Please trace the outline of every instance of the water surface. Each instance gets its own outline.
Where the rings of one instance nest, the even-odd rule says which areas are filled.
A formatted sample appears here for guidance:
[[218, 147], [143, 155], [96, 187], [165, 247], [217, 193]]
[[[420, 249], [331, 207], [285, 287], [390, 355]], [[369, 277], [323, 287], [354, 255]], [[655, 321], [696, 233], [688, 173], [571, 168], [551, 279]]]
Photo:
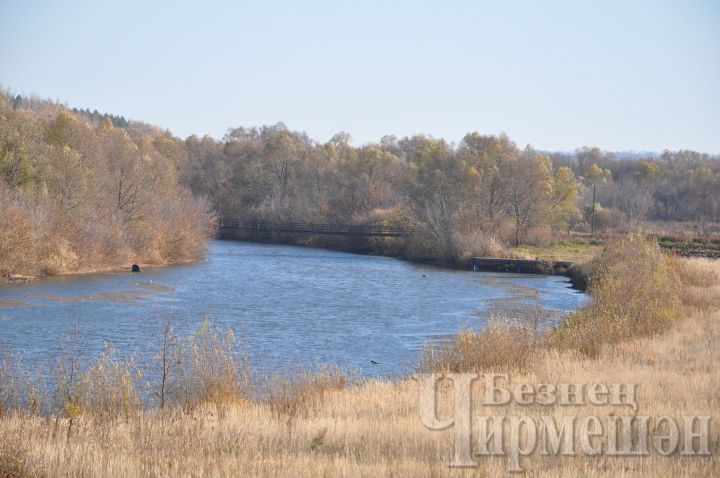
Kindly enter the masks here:
[[386, 258], [290, 246], [218, 241], [211, 243], [207, 260], [188, 265], [148, 269], [140, 273], [102, 274], [64, 277], [0, 287], [0, 345], [21, 351], [27, 363], [51, 366], [57, 356], [61, 337], [78, 324], [80, 353], [86, 359], [102, 350], [104, 340], [112, 343], [120, 353], [147, 353], [156, 350], [162, 322], [169, 317], [181, 333], [191, 333], [206, 315], [233, 330], [242, 353], [247, 355], [253, 368], [263, 373], [285, 371], [329, 362], [363, 375], [398, 375], [410, 372], [424, 344], [443, 340], [463, 327], [482, 328], [490, 315], [499, 314], [547, 324], [559, 319], [582, 304], [587, 296], [571, 289], [565, 277], [444, 270]]

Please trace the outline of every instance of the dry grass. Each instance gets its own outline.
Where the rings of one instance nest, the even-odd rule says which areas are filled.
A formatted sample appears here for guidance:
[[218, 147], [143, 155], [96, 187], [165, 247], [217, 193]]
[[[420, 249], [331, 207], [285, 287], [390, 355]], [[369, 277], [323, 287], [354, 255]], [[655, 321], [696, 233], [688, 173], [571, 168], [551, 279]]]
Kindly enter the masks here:
[[28, 468], [24, 451], [19, 446], [18, 442], [4, 435], [0, 435], [0, 477], [5, 478], [23, 478], [32, 476]]
[[575, 262], [584, 262], [592, 260], [597, 254], [601, 252], [602, 247], [594, 244], [587, 240], [561, 240], [546, 246], [540, 246], [524, 245], [514, 248], [514, 251], [520, 256], [531, 259], [537, 259], [558, 261], [559, 260]]
[[652, 335], [665, 330], [680, 317], [680, 303], [678, 266], [674, 258], [663, 254], [659, 247], [641, 236], [629, 236], [616, 242], [608, 243], [594, 261], [593, 272], [588, 289], [592, 297], [590, 303], [576, 311], [547, 337], [550, 345], [566, 349], [578, 350], [589, 356], [598, 356], [604, 344], [615, 343], [633, 338]]
[[[61, 431], [66, 424], [39, 417], [13, 416], [2, 421], [2, 430], [26, 448], [27, 465], [34, 473], [55, 476], [289, 476], [505, 476], [505, 461], [482, 459], [479, 469], [453, 471], [445, 466], [452, 451], [452, 432], [431, 432], [421, 425], [417, 409], [418, 391], [414, 380], [398, 383], [372, 382], [355, 389], [329, 391], [311, 414], [296, 414], [293, 420], [273, 410], [271, 403], [247, 403], [227, 406], [207, 405], [187, 414], [176, 411], [161, 415], [156, 411], [142, 412], [127, 419], [97, 422], [88, 416], [79, 420], [69, 442]], [[717, 420], [720, 416], [720, 405], [717, 400], [720, 373], [715, 365], [720, 359], [717, 343], [720, 338], [720, 313], [693, 315], [662, 336], [629, 342], [603, 352], [598, 360], [547, 351], [540, 352], [525, 373], [512, 375], [513, 383], [591, 383], [640, 382], [638, 397], [641, 414], [660, 415], [706, 414]], [[675, 457], [663, 458], [654, 455], [646, 458], [534, 457], [525, 461], [533, 476], [713, 476], [720, 472], [720, 463], [716, 455], [705, 459]], [[533, 409], [530, 413], [556, 415], [590, 413], [582, 408], [560, 407], [547, 410]], [[592, 408], [600, 417], [617, 412], [617, 408]], [[717, 430], [711, 427], [714, 450], [720, 442]]]
[[[16, 476], [87, 476], [110, 477], [141, 476], [368, 476], [485, 476], [507, 476], [506, 459], [481, 457], [479, 467], [461, 470], [446, 467], [453, 448], [453, 430], [430, 431], [421, 424], [418, 411], [418, 385], [413, 379], [397, 382], [373, 381], [349, 388], [334, 374], [314, 379], [307, 377], [288, 385], [282, 392], [263, 400], [232, 402], [205, 402], [187, 410], [177, 406], [100, 419], [88, 413], [77, 417], [72, 434], [67, 436], [68, 419], [9, 412], [0, 422], [0, 466], [17, 466]], [[668, 324], [665, 333], [604, 343], [591, 358], [572, 350], [535, 348], [522, 363], [503, 362], [499, 355], [474, 357], [471, 361], [479, 369], [493, 364], [500, 369], [511, 370], [511, 383], [638, 383], [638, 415], [710, 415], [712, 457], [652, 456], [645, 457], [531, 456], [522, 461], [531, 477], [585, 476], [589, 477], [634, 476], [719, 476], [720, 472], [718, 420], [720, 416], [720, 316], [717, 281], [720, 263], [707, 260], [681, 261], [679, 275], [685, 282], [680, 318]], [[565, 415], [595, 415], [603, 417], [632, 411], [615, 407], [523, 407], [493, 407], [492, 414], [554, 416], [559, 423]], [[472, 357], [477, 345], [514, 347], [517, 332], [497, 331], [457, 338]], [[452, 395], [441, 394], [438, 413], [443, 416], [451, 409]], [[22, 451], [18, 462], [6, 457], [16, 455], [8, 447]], [[476, 409], [474, 414], [489, 414], [489, 410]]]
[[288, 376], [276, 376], [269, 386], [269, 393], [266, 402], [274, 416], [292, 419], [299, 415], [306, 418], [317, 411], [331, 393], [347, 388], [349, 383], [348, 378], [342, 370], [336, 367], [324, 367], [314, 372], [301, 372]]
[[419, 369], [425, 372], [453, 372], [513, 371], [525, 369], [537, 345], [536, 334], [533, 328], [525, 326], [515, 326], [492, 321], [482, 331], [464, 330], [457, 334], [451, 343], [437, 347], [427, 347], [420, 360]]
[[703, 310], [715, 308], [720, 308], [720, 267], [718, 267], [718, 260], [712, 260], [696, 258], [689, 258], [680, 261], [678, 270], [680, 283], [687, 285], [679, 289], [681, 301], [685, 307], [692, 308], [696, 310]]

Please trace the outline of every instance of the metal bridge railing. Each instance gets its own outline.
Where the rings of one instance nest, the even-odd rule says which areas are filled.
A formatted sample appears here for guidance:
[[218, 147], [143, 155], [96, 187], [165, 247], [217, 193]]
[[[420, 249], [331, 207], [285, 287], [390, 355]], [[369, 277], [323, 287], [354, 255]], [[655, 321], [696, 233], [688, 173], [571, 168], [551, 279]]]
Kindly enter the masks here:
[[275, 232], [308, 234], [329, 235], [347, 235], [389, 237], [400, 237], [409, 235], [416, 231], [415, 229], [384, 225], [346, 225], [319, 223], [280, 222], [262, 221], [249, 221], [231, 218], [221, 218], [219, 222], [220, 229], [227, 229], [263, 232]]

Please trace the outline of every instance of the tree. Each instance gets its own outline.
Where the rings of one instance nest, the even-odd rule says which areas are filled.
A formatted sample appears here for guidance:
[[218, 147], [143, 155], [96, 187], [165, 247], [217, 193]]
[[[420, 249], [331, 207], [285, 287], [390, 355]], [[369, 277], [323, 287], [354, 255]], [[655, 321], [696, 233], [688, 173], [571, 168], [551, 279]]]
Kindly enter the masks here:
[[643, 181], [637, 182], [630, 179], [625, 179], [620, 184], [619, 207], [621, 211], [625, 214], [628, 221], [629, 227], [633, 230], [641, 229], [646, 218], [653, 204], [653, 195], [651, 187], [649, 183]]
[[7, 139], [0, 144], [0, 178], [12, 187], [22, 187], [32, 183], [35, 174], [29, 158], [29, 153], [27, 145], [23, 142], [7, 141]]
[[603, 155], [602, 151], [596, 147], [591, 147], [585, 146], [575, 150], [577, 159], [578, 167], [577, 171], [579, 175], [584, 175], [589, 165], [594, 164], [601, 162]]
[[564, 228], [569, 227], [571, 221], [580, 217], [580, 212], [577, 205], [579, 197], [581, 184], [575, 177], [569, 167], [560, 167], [555, 173], [552, 183], [549, 208], [553, 225]]
[[162, 322], [162, 334], [159, 351], [154, 357], [158, 364], [159, 368], [159, 377], [154, 392], [161, 410], [165, 408], [165, 405], [178, 397], [180, 393], [179, 385], [183, 363], [182, 341], [176, 334], [170, 320], [167, 319]]
[[415, 159], [411, 166], [410, 200], [416, 215], [428, 228], [441, 255], [447, 257], [452, 256], [451, 235], [456, 226], [460, 216], [460, 211], [467, 188], [467, 166], [457, 155], [453, 153], [445, 142], [431, 139], [427, 139], [421, 143], [416, 138], [414, 153]]
[[612, 174], [610, 170], [602, 168], [595, 163], [594, 162], [586, 172], [586, 177], [592, 187], [592, 200], [590, 210], [590, 219], [591, 235], [594, 236], [595, 232], [595, 218], [597, 202], [596, 197], [597, 184], [606, 183], [612, 180]]
[[0, 221], [0, 274], [14, 273], [36, 275], [75, 270], [80, 267], [116, 266], [138, 261], [162, 263], [193, 258], [201, 254], [212, 232], [213, 216], [202, 200], [194, 197], [179, 183], [178, 170], [183, 167], [185, 144], [149, 125], [136, 125], [123, 129], [113, 127], [113, 116], [79, 111], [74, 113], [61, 105], [36, 98], [22, 98], [12, 107], [8, 96], [0, 94], [0, 215], [6, 221]]
[[148, 204], [151, 187], [146, 168], [148, 163], [139, 152], [137, 147], [123, 130], [114, 129], [102, 130], [101, 138], [109, 171], [110, 189], [113, 193], [112, 208], [116, 216], [126, 225], [145, 217], [145, 208]]
[[61, 209], [66, 211], [75, 209], [86, 201], [89, 188], [88, 181], [90, 174], [87, 170], [80, 154], [66, 145], [60, 147], [50, 146], [47, 151], [51, 157], [52, 168], [46, 172], [46, 185], [51, 193], [56, 199]]
[[36, 179], [37, 171], [33, 164], [33, 143], [37, 141], [37, 133], [34, 123], [27, 121], [26, 117], [8, 112], [6, 117], [0, 104], [0, 180], [4, 180], [10, 187], [24, 187], [32, 185]]
[[476, 204], [476, 217], [479, 226], [482, 226], [481, 219], [487, 220], [489, 229], [495, 228], [498, 220], [505, 212], [507, 205], [507, 197], [504, 193], [506, 176], [504, 171], [508, 163], [514, 159], [519, 153], [515, 144], [504, 134], [497, 137], [480, 135], [476, 133], [470, 133], [464, 137], [459, 147], [458, 153], [477, 173], [473, 187]]
[[505, 189], [515, 225], [514, 243], [516, 247], [522, 243], [529, 228], [544, 221], [549, 211], [549, 198], [552, 192], [552, 184], [551, 163], [549, 157], [537, 153], [529, 146], [523, 154], [508, 163], [506, 189]]
[[716, 173], [706, 167], [694, 168], [690, 173], [692, 190], [690, 197], [691, 205], [701, 222], [703, 234], [707, 235], [707, 223], [718, 220], [720, 211], [720, 173]]

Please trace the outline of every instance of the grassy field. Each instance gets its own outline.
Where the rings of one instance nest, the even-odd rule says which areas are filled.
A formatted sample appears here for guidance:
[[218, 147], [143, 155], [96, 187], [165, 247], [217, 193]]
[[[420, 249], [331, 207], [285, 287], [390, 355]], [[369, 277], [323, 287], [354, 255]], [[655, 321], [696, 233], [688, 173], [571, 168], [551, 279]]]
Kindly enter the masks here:
[[[0, 420], [0, 476], [73, 476], [114, 477], [137, 476], [228, 476], [368, 477], [507, 476], [507, 458], [480, 458], [477, 468], [456, 469], [446, 466], [453, 452], [453, 430], [431, 431], [421, 424], [418, 408], [418, 385], [415, 380], [371, 381], [350, 386], [337, 376], [301, 378], [284, 386], [283, 391], [263, 400], [229, 399], [224, 395], [187, 407], [131, 411], [119, 414], [87, 413], [56, 418], [9, 412]], [[720, 408], [720, 263], [705, 259], [681, 259], [675, 281], [682, 281], [677, 318], [657, 330], [630, 337], [601, 336], [593, 355], [572, 348], [540, 346], [522, 348], [527, 360], [507, 361], [507, 357], [518, 353], [517, 340], [498, 335], [492, 343], [504, 353], [472, 356], [454, 367], [459, 370], [484, 369], [510, 373], [511, 383], [637, 383], [638, 415], [710, 415], [710, 457], [658, 456], [639, 457], [575, 456], [529, 456], [522, 461], [530, 476], [648, 476], [720, 476], [718, 419]], [[562, 416], [593, 414], [603, 418], [619, 412], [617, 407], [522, 407], [511, 405], [492, 409], [492, 414], [555, 416], [560, 423]], [[439, 393], [438, 415], [447, 416], [452, 407], [452, 394]], [[475, 405], [473, 416], [491, 413]], [[589, 311], [575, 321], [588, 320]], [[441, 367], [449, 363], [440, 359], [435, 365]]]
[[512, 249], [520, 256], [534, 259], [549, 260], [558, 260], [574, 262], [584, 262], [590, 260], [598, 254], [603, 247], [598, 244], [594, 244], [588, 240], [575, 240], [571, 241], [559, 241], [547, 246], [541, 246], [523, 245]]
[[[546, 260], [560, 260], [580, 263], [590, 261], [601, 252], [603, 241], [609, 240], [599, 238], [595, 240], [580, 238], [569, 240], [560, 240], [545, 246], [523, 245], [511, 249], [518, 257]], [[700, 240], [677, 238], [662, 236], [648, 236], [655, 240], [665, 250], [681, 256], [696, 257], [720, 258], [720, 240]]]

